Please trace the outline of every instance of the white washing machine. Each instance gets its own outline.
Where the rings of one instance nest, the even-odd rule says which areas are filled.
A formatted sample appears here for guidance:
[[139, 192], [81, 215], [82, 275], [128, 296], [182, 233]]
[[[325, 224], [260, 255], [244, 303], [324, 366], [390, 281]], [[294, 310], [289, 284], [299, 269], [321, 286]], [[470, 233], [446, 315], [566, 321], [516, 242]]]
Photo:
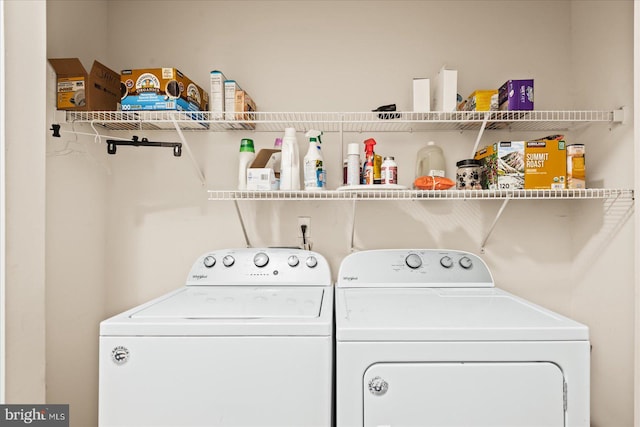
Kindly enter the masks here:
[[124, 426], [140, 427], [269, 426], [331, 426], [333, 409], [333, 290], [329, 265], [324, 257], [315, 252], [293, 249], [270, 249], [225, 250], [210, 252], [199, 257], [191, 269], [184, 287], [104, 321], [100, 324], [99, 397], [99, 423], [101, 427]]
[[375, 250], [354, 253], [344, 259], [339, 270], [336, 292], [336, 420], [338, 427], [477, 426], [496, 427], [589, 426], [590, 352], [588, 327], [494, 287], [494, 282], [488, 267], [479, 257], [465, 252], [445, 250]]

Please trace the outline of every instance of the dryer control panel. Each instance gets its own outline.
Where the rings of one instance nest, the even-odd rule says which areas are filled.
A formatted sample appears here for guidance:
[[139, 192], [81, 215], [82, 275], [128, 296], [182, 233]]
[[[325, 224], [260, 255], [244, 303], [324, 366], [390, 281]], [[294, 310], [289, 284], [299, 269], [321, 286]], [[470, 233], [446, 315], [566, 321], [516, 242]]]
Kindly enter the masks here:
[[299, 249], [267, 248], [241, 248], [239, 249], [228, 249], [208, 252], [200, 256], [192, 266], [187, 279], [187, 286], [251, 285], [256, 286], [264, 285], [321, 286], [328, 286], [332, 285], [330, 269], [328, 263], [324, 257], [318, 253]]
[[476, 255], [468, 252], [451, 250], [427, 249], [394, 249], [390, 250], [372, 250], [357, 252], [346, 257], [341, 264], [337, 283], [337, 287], [386, 287], [393, 286], [416, 287], [494, 287], [494, 282], [492, 276], [485, 262]]

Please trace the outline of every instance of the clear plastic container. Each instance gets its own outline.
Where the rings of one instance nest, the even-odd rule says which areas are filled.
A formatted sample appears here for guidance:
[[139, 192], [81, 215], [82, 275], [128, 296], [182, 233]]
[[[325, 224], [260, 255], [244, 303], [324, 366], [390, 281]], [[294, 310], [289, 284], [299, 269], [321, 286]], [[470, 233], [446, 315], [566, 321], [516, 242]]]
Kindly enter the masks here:
[[429, 141], [426, 147], [424, 147], [418, 151], [416, 162], [416, 178], [423, 176], [437, 176], [442, 177], [446, 176], [445, 159], [442, 149], [433, 141]]

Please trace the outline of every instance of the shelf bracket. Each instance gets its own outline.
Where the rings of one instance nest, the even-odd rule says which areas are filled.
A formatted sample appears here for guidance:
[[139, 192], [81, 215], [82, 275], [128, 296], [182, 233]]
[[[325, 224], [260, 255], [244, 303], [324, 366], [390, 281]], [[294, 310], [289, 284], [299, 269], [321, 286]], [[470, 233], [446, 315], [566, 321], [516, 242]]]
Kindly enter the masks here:
[[485, 253], [485, 247], [487, 242], [499, 220], [510, 200], [510, 196], [507, 195], [503, 202], [494, 219], [486, 235], [481, 244], [480, 252], [483, 254]]
[[242, 231], [244, 236], [245, 242], [247, 248], [251, 248], [252, 246], [249, 239], [246, 229], [245, 225], [240, 208], [237, 200], [234, 200], [234, 203], [239, 221], [241, 226]]
[[355, 235], [356, 213], [356, 201], [355, 197], [352, 201], [352, 219], [351, 223], [350, 244], [350, 252], [353, 253], [354, 251], [354, 239]]
[[483, 135], [489, 119], [491, 112], [486, 112], [488, 113], [485, 113], [483, 121], [477, 137], [470, 157], [468, 158], [472, 159], [475, 158], [475, 153], [477, 152], [480, 141]]
[[181, 129], [175, 117], [172, 117], [172, 121], [178, 135], [186, 152], [187, 156], [190, 160], [203, 187], [206, 183], [206, 180], [203, 173], [195, 160], [193, 155]]

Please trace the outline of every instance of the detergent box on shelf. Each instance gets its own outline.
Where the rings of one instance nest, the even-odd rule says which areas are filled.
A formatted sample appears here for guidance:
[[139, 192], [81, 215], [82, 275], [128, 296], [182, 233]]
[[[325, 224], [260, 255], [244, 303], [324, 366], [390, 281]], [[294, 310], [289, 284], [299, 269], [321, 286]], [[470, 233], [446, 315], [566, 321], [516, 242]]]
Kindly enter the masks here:
[[123, 70], [120, 77], [121, 83], [122, 111], [153, 110], [205, 111], [209, 111], [209, 94], [176, 68], [147, 68], [145, 69], [135, 69]]
[[94, 61], [91, 71], [87, 72], [78, 58], [53, 58], [48, 60], [56, 73], [56, 107], [60, 110], [95, 111], [110, 111], [117, 110], [120, 94], [120, 75], [98, 61]]

